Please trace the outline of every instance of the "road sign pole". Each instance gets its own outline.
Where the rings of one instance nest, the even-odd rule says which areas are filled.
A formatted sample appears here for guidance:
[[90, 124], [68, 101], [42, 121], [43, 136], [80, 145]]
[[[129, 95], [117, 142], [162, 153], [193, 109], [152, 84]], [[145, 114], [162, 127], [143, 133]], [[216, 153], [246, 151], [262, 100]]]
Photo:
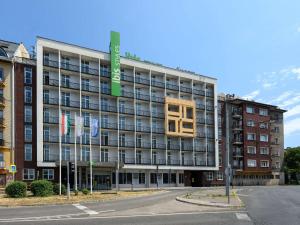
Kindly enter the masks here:
[[69, 160], [67, 163], [67, 194], [69, 200], [70, 198], [70, 189], [69, 174]]

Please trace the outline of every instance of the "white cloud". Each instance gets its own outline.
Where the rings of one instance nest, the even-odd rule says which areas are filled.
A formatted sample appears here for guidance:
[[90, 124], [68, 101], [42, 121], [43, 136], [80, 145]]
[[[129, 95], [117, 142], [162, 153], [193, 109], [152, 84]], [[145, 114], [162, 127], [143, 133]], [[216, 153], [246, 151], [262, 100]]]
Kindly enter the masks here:
[[300, 26], [298, 27], [297, 28], [297, 32], [300, 32]]
[[286, 91], [284, 92], [276, 98], [273, 100], [271, 101], [273, 102], [277, 102], [277, 103], [282, 101], [286, 99], [292, 95], [294, 93], [291, 91]]
[[290, 71], [294, 74], [295, 74], [297, 79], [300, 80], [300, 67], [296, 68], [294, 68]]
[[[300, 114], [300, 105], [297, 105], [292, 108], [288, 110], [289, 111], [284, 114], [285, 118], [290, 118], [288, 117], [294, 116]], [[300, 124], [299, 125], [300, 127]]]
[[295, 118], [295, 119], [287, 121], [285, 123], [284, 129], [285, 135], [290, 135], [297, 132], [300, 132], [300, 118]]
[[242, 98], [246, 99], [251, 100], [258, 96], [260, 92], [260, 90], [256, 90], [252, 92], [242, 97]]
[[293, 105], [299, 102], [300, 102], [300, 93], [298, 93], [294, 94], [294, 97], [289, 96], [291, 97], [290, 98], [285, 100], [284, 102], [283, 100], [280, 104], [279, 102], [279, 106], [283, 108], [286, 107]]

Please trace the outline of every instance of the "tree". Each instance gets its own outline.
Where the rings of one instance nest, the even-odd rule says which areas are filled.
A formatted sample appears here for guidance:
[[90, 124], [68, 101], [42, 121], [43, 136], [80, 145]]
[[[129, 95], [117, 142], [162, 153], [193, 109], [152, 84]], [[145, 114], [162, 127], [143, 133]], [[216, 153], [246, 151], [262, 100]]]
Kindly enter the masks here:
[[288, 177], [287, 178], [289, 179], [287, 179], [289, 183], [298, 184], [300, 183], [300, 145], [299, 147], [291, 148], [287, 148], [284, 155], [284, 170]]

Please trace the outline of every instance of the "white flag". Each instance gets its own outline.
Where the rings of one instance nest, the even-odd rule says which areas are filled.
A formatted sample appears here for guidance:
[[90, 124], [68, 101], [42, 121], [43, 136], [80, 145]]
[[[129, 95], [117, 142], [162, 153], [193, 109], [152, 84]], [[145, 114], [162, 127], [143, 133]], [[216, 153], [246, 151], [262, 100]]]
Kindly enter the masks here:
[[83, 128], [83, 124], [84, 122], [83, 117], [77, 116], [75, 118], [75, 124], [76, 136], [82, 136], [83, 134], [84, 129]]

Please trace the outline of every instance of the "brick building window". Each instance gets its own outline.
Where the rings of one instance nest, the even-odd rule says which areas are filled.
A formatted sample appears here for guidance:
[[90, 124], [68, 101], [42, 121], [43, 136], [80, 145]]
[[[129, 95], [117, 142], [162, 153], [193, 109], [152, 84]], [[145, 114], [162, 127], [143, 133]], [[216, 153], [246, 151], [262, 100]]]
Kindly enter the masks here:
[[260, 141], [263, 142], [268, 142], [268, 135], [264, 134], [262, 135], [260, 135]]
[[3, 81], [4, 79], [4, 75], [3, 68], [0, 68], [0, 81]]
[[268, 155], [269, 153], [269, 148], [265, 147], [260, 147], [260, 154], [264, 155]]
[[246, 112], [249, 113], [253, 114], [254, 113], [255, 113], [254, 107], [250, 106], [247, 106], [246, 108]]
[[54, 169], [43, 169], [42, 174], [43, 172], [43, 179], [49, 180], [53, 180], [54, 178]]
[[24, 116], [24, 121], [30, 123], [32, 122], [32, 107], [27, 105], [27, 106], [24, 107], [24, 113], [25, 111]]
[[255, 125], [254, 121], [252, 120], [248, 120], [247, 122], [247, 126], [250, 127], [254, 127]]
[[32, 84], [32, 68], [26, 67], [24, 69], [24, 83], [27, 84]]
[[260, 163], [260, 167], [266, 168], [269, 167], [269, 161], [267, 160], [261, 160]]
[[27, 168], [25, 169], [24, 167], [23, 172], [23, 180], [34, 180], [35, 178], [35, 169], [27, 169]]
[[250, 167], [256, 167], [256, 160], [248, 159], [247, 162], [247, 166]]
[[27, 103], [32, 103], [32, 89], [33, 88], [26, 86], [24, 90], [24, 102]]
[[30, 144], [25, 144], [24, 149], [24, 153], [25, 161], [32, 161], [32, 145]]
[[250, 154], [256, 154], [256, 147], [254, 146], [247, 146], [247, 153]]
[[269, 110], [260, 108], [259, 111], [259, 115], [264, 116], [268, 116], [268, 111]]
[[206, 178], [208, 181], [212, 181], [214, 176], [213, 177], [213, 172], [207, 172], [206, 174]]
[[218, 171], [217, 174], [217, 180], [223, 180], [224, 179], [223, 176], [223, 172]]
[[247, 133], [247, 140], [253, 141], [256, 140], [256, 134], [254, 133]]
[[32, 140], [32, 126], [30, 125], [25, 125], [25, 129], [24, 127], [25, 131], [25, 142], [31, 142]]

